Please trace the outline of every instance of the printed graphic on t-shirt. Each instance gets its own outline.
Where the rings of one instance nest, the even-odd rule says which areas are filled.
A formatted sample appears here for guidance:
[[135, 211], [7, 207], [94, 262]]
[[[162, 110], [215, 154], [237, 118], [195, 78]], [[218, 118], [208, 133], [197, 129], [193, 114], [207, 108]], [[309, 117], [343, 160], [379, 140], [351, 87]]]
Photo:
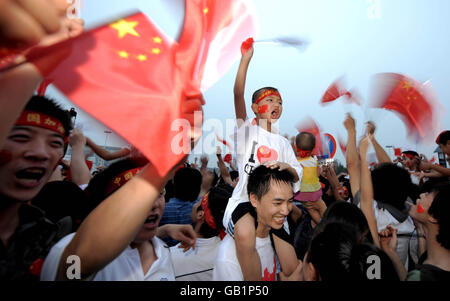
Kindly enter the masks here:
[[276, 271], [276, 264], [275, 255], [274, 258], [274, 264], [272, 273], [269, 273], [267, 266], [266, 269], [264, 271], [264, 275], [262, 279], [264, 281], [275, 281]]
[[256, 159], [260, 162], [258, 163], [263, 164], [270, 161], [277, 161], [278, 159], [278, 153], [275, 149], [271, 149], [271, 148], [264, 145], [261, 146], [256, 149], [258, 145], [258, 141], [253, 141], [252, 144], [252, 150], [245, 166], [244, 170], [247, 174], [251, 174], [251, 173], [255, 167], [255, 149], [256, 151]]

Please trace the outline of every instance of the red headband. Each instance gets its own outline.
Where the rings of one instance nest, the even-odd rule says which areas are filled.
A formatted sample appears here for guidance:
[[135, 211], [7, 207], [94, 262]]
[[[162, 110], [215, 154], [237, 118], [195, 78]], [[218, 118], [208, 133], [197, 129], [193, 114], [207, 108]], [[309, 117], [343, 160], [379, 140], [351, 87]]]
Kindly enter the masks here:
[[414, 155], [410, 154], [403, 153], [404, 156], [410, 159], [414, 159], [416, 157]]
[[267, 90], [260, 94], [254, 103], [257, 104], [265, 98], [272, 95], [277, 96], [281, 99], [279, 92], [272, 90]]
[[298, 153], [300, 157], [305, 158], [311, 155], [312, 151], [306, 151], [301, 149], [301, 148], [298, 147], [296, 148]]
[[[209, 227], [215, 230], [217, 230], [217, 226], [214, 220], [214, 218], [209, 207], [209, 192], [203, 196], [201, 200], [201, 205], [202, 209], [204, 212], [205, 220]], [[220, 239], [224, 239], [223, 238], [225, 235], [225, 231], [224, 233], [223, 229], [219, 229], [219, 233]]]
[[118, 175], [111, 180], [106, 189], [106, 191], [107, 195], [111, 194], [126, 183], [138, 173], [142, 168], [143, 167], [139, 167], [134, 169], [128, 170]]
[[59, 120], [55, 118], [42, 113], [30, 111], [23, 111], [21, 115], [17, 120], [15, 124], [16, 126], [21, 125], [30, 126], [34, 126], [43, 128], [48, 129], [64, 136], [66, 136], [66, 131], [62, 124]]

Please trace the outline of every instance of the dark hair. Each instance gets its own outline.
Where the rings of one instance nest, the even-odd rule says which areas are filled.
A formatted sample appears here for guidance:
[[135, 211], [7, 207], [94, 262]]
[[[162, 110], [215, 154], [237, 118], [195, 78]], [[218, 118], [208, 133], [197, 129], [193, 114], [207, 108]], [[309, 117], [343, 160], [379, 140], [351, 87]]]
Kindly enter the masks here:
[[45, 211], [45, 217], [55, 223], [67, 216], [70, 216], [72, 220], [72, 231], [75, 232], [81, 223], [86, 217], [92, 209], [88, 198], [85, 192], [73, 182], [67, 181], [54, 181], [45, 184], [34, 199], [31, 201], [32, 205], [36, 206]]
[[[222, 222], [224, 214], [228, 201], [232, 194], [233, 189], [230, 185], [224, 184], [216, 187], [212, 187], [209, 193], [208, 202], [208, 206], [214, 219], [217, 229], [212, 229], [205, 221], [201, 226], [199, 231], [203, 236], [207, 238], [219, 235], [219, 230], [224, 228]], [[198, 206], [199, 210], [202, 210], [202, 206]]]
[[321, 227], [321, 224], [325, 225], [324, 224], [336, 222], [342, 223], [353, 227], [355, 230], [357, 235], [358, 241], [365, 241], [366, 239], [370, 242], [373, 242], [373, 240], [369, 230], [369, 226], [366, 218], [360, 208], [353, 204], [342, 201], [337, 201], [330, 205], [326, 210], [319, 225], [317, 226]]
[[239, 176], [239, 172], [235, 170], [233, 170], [229, 172], [230, 176], [232, 181], [235, 181]]
[[255, 102], [260, 95], [264, 92], [268, 90], [271, 91], [279, 92], [278, 89], [277, 89], [273, 87], [264, 87], [255, 91], [252, 96], [252, 103], [256, 103]]
[[138, 165], [133, 161], [127, 158], [113, 163], [103, 170], [94, 176], [90, 181], [85, 191], [88, 195], [92, 203], [93, 209], [111, 194], [114, 192], [108, 192], [108, 188], [111, 182], [115, 177], [121, 173], [135, 168], [142, 167], [142, 165]]
[[279, 183], [287, 183], [292, 184], [294, 181], [294, 176], [290, 172], [286, 170], [272, 169], [267, 167], [263, 165], [260, 165], [252, 171], [248, 178], [247, 189], [248, 195], [253, 194], [258, 198], [256, 199], [261, 199], [270, 189], [271, 180]]
[[380, 249], [373, 245], [368, 243], [359, 243], [356, 232], [353, 227], [342, 223], [334, 222], [328, 224], [316, 235], [313, 238], [310, 245], [306, 261], [313, 264], [318, 274], [323, 281], [362, 280], [369, 280], [368, 269], [372, 264], [368, 257], [374, 255], [379, 258], [381, 265], [378, 270], [382, 280], [400, 280], [391, 261], [387, 255]]
[[54, 100], [47, 98], [43, 96], [38, 96], [36, 95], [31, 97], [31, 98], [25, 106], [24, 110], [32, 111], [45, 114], [55, 118], [59, 120], [62, 124], [64, 128], [67, 136], [73, 128], [72, 120], [71, 118], [70, 111], [64, 109], [58, 104]]
[[419, 157], [419, 154], [417, 152], [409, 150], [405, 151], [403, 151], [402, 154], [404, 154], [411, 155], [415, 157]]
[[400, 210], [404, 209], [405, 202], [408, 196], [408, 193], [412, 186], [411, 178], [408, 171], [392, 163], [380, 163], [371, 173], [374, 192], [374, 199], [378, 202], [386, 203], [391, 205]]
[[303, 150], [307, 151], [311, 151], [314, 149], [316, 142], [316, 140], [313, 134], [309, 132], [302, 132], [296, 135], [296, 146]]
[[437, 138], [436, 141], [437, 144], [443, 144], [443, 145], [447, 144], [447, 141], [450, 140], [450, 131], [446, 130], [446, 131], [441, 132]]
[[450, 184], [442, 184], [435, 186], [434, 191], [437, 191], [437, 193], [429, 209], [428, 208], [428, 213], [437, 220], [439, 226], [439, 230], [436, 239], [442, 246], [448, 250], [450, 250], [450, 193]]
[[202, 176], [200, 171], [196, 169], [189, 167], [183, 167], [176, 172], [173, 180], [174, 184], [174, 197], [184, 201], [194, 202], [197, 199], [201, 189], [202, 180]]

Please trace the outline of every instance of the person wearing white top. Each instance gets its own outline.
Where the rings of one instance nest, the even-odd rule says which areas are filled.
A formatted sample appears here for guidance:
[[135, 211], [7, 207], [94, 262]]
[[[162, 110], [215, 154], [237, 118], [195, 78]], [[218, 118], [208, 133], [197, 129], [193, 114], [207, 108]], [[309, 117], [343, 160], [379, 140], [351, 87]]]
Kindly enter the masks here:
[[[158, 228], [159, 222], [165, 209], [164, 188], [168, 175], [161, 177], [153, 166], [149, 164], [144, 167], [131, 160], [123, 160], [113, 164], [91, 181], [96, 188], [100, 192], [98, 196], [100, 204], [88, 216], [74, 235], [67, 236], [52, 249], [45, 260], [41, 280], [68, 280], [77, 279], [100, 280], [175, 280], [174, 273], [169, 250], [155, 235], [162, 237], [169, 235], [176, 239], [195, 245], [196, 236], [191, 225], [171, 225], [180, 230], [175, 234], [167, 224]], [[70, 275], [68, 271], [73, 271], [73, 256], [79, 259], [79, 270]]]
[[[250, 203], [253, 208], [250, 212], [253, 216], [257, 224], [256, 229], [256, 238], [255, 247], [261, 262], [261, 277], [263, 281], [272, 281], [276, 280], [276, 261], [274, 249], [271, 242], [271, 231], [283, 228], [284, 222], [291, 211], [293, 206], [293, 177], [291, 173], [286, 170], [271, 169], [263, 165], [254, 169], [250, 175], [248, 181], [247, 190], [249, 195]], [[218, 281], [243, 281], [244, 277], [237, 257], [235, 240], [231, 236], [227, 235], [222, 242], [219, 247], [215, 261], [213, 273], [213, 280]], [[297, 260], [294, 252], [292, 260]], [[284, 256], [287, 254], [279, 254], [279, 256]], [[274, 235], [272, 239], [276, 239]]]
[[207, 194], [200, 201], [193, 205], [191, 217], [195, 232], [198, 236], [195, 249], [191, 249], [186, 252], [180, 245], [173, 246], [170, 250], [175, 271], [175, 277], [177, 281], [211, 281], [213, 272], [214, 262], [219, 245], [225, 233], [221, 222], [227, 202], [232, 193], [233, 189], [230, 185], [225, 184], [211, 188]]

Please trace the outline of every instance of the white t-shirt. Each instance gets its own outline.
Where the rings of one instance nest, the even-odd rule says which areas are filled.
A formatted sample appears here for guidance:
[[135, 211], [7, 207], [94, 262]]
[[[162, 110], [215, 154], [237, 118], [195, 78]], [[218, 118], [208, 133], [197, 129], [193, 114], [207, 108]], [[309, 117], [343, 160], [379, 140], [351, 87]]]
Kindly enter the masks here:
[[[398, 220], [393, 217], [389, 211], [382, 208], [381, 209], [377, 207], [377, 201], [373, 200], [373, 205], [374, 213], [377, 224], [378, 232], [384, 229], [389, 225], [396, 229], [397, 229], [397, 235], [400, 235], [398, 238], [397, 252], [403, 264], [408, 269], [408, 248], [411, 236], [408, 235], [412, 235], [415, 229], [414, 222], [410, 216], [407, 217], [407, 219], [400, 223]], [[410, 250], [411, 253], [416, 252], [415, 248], [414, 250]], [[402, 234], [406, 234], [407, 236], [401, 236]]]
[[245, 202], [249, 202], [247, 191], [248, 175], [258, 166], [268, 161], [277, 161], [287, 163], [296, 170], [300, 180], [293, 185], [294, 193], [300, 190], [300, 185], [303, 173], [303, 169], [297, 159], [290, 143], [286, 138], [278, 134], [269, 132], [258, 126], [255, 120], [247, 119], [243, 125], [238, 129], [234, 136], [234, 143], [236, 147], [236, 156], [239, 175], [239, 180], [227, 205], [223, 220], [224, 227], [228, 229], [231, 215], [238, 204]]
[[211, 238], [197, 238], [195, 251], [191, 248], [187, 252], [183, 252], [183, 249], [178, 247], [180, 244], [174, 246], [170, 248], [171, 256], [175, 272], [175, 279], [178, 281], [211, 281], [214, 266], [214, 262], [217, 251], [221, 241], [219, 237], [216, 236]]
[[[243, 275], [236, 253], [236, 248], [234, 239], [230, 235], [226, 235], [220, 245], [216, 255], [213, 273], [213, 281], [243, 281]], [[276, 259], [269, 235], [268, 237], [262, 238], [256, 237], [255, 247], [261, 260], [262, 281], [276, 281]]]
[[[92, 281], [175, 281], [174, 270], [169, 249], [160, 238], [154, 237], [152, 241], [157, 258], [145, 275], [144, 275], [140, 258], [139, 253], [137, 249], [133, 249], [129, 246], [115, 259], [96, 274]], [[55, 245], [52, 248], [45, 260], [40, 277], [40, 281], [54, 281], [56, 276], [57, 270], [61, 255], [66, 247], [70, 242], [75, 234], [75, 232], [64, 237]]]

